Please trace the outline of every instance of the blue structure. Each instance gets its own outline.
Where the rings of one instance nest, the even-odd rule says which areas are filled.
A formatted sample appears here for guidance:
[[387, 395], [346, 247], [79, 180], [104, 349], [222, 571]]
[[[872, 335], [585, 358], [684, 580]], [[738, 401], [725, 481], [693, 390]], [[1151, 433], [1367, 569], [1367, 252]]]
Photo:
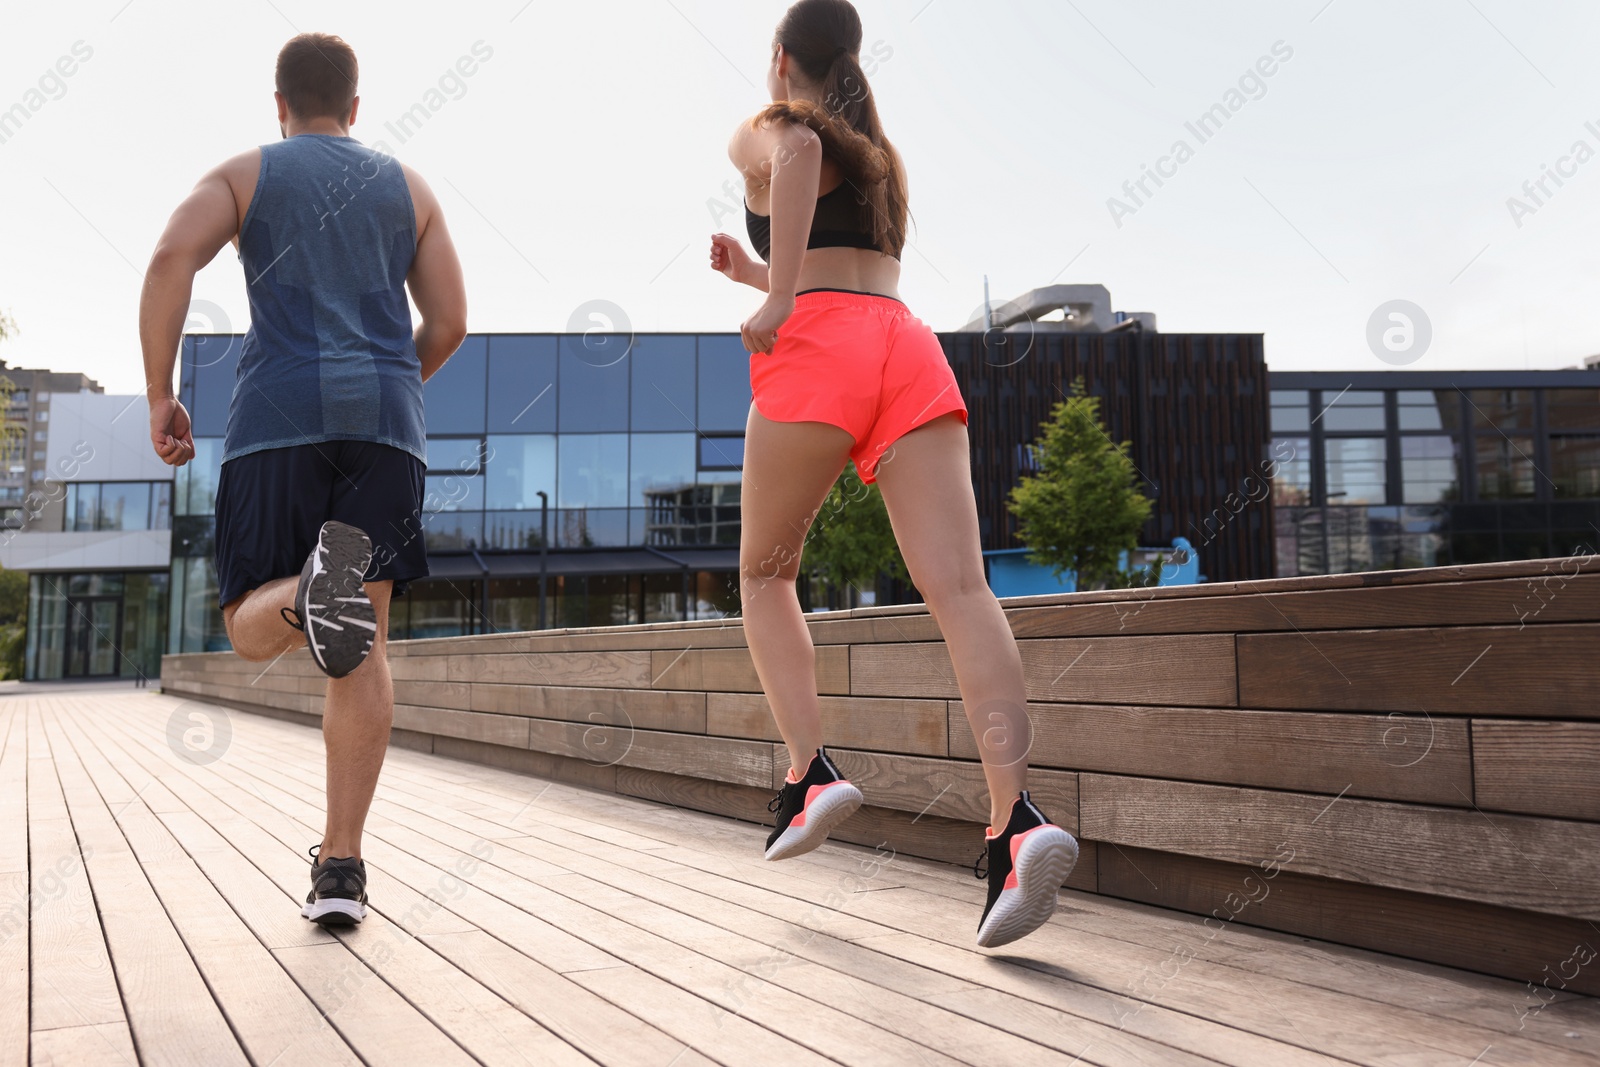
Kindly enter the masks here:
[[[1023, 549], [984, 551], [991, 590], [999, 597], [1025, 596], [1076, 591], [1076, 575], [1069, 569], [1056, 578], [1050, 567], [1032, 562], [1028, 557], [1031, 549]], [[1162, 557], [1157, 586], [1195, 584], [1207, 580], [1199, 571], [1198, 554], [1186, 538], [1178, 537], [1173, 540], [1172, 550], [1140, 549], [1141, 554]], [[1130, 554], [1123, 552], [1119, 559], [1119, 568], [1128, 570]]]

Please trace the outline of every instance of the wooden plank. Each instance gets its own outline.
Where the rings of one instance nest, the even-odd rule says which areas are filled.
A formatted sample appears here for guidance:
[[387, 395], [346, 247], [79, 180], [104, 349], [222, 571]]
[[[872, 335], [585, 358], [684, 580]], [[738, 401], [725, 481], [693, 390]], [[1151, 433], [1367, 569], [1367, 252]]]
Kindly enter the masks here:
[[[1236, 687], [1232, 635], [1178, 635], [1163, 637], [1128, 637], [1024, 640], [1018, 642], [1029, 700], [1198, 706], [1236, 706]], [[960, 694], [945, 646], [941, 643], [917, 643], [900, 645], [850, 646], [854, 695], [958, 698]]]
[[[829, 747], [829, 753], [846, 776], [862, 790], [866, 804], [987, 825], [990, 811], [987, 783], [980, 763], [856, 751]], [[1035, 769], [1029, 776], [1028, 787], [1034, 800], [1057, 824], [1073, 833], [1078, 829], [1078, 793], [1075, 773]], [[787, 768], [787, 760], [775, 759], [772, 789], [781, 788]]]
[[[126, 835], [145, 876], [158, 896], [244, 1048], [256, 1062], [308, 1062], [356, 1065], [358, 1060], [201, 871], [169, 834], [164, 842], [156, 836], [167, 832], [144, 802], [149, 792], [141, 792], [116, 814], [120, 826], [137, 825], [141, 832]], [[146, 772], [115, 744], [108, 731], [96, 730], [92, 743], [88, 733], [69, 731], [103, 795], [116, 789], [118, 781], [130, 785]], [[102, 758], [93, 758], [90, 745]]]
[[127, 1020], [147, 1063], [246, 1064], [247, 1060], [183, 942], [149, 884], [119, 828], [59, 727], [47, 721], [56, 767], [71, 811], [75, 833], [84, 850], [86, 870]]
[[[819, 699], [823, 730], [831, 745], [930, 756], [948, 756], [947, 728], [943, 702], [934, 700], [824, 696]], [[782, 741], [764, 695], [739, 693], [706, 693], [704, 732], [710, 735]]]
[[395, 667], [402, 677], [423, 680], [448, 680], [465, 682], [639, 688], [650, 688], [650, 653], [643, 651], [536, 653], [494, 655], [470, 653], [439, 657], [410, 656], [395, 661]]
[[[1193, 946], [1201, 957], [1247, 967], [1254, 974], [1311, 983], [1431, 1015], [1519, 1033], [1519, 1023], [1504, 1010], [1507, 1003], [1526, 999], [1522, 984], [1489, 979], [1426, 964], [1402, 963], [1390, 957], [1238, 928], [1213, 941], [1209, 932]], [[559, 848], [589, 852], [611, 848], [623, 826], [694, 823], [677, 834], [680, 846], [667, 853], [657, 853], [658, 843], [649, 839], [650, 856], [685, 856], [685, 864], [722, 871], [726, 856], [751, 862], [757, 853], [738, 826], [680, 812], [641, 812], [629, 803], [556, 789], [546, 793], [536, 833], [543, 835], [556, 810], [582, 814], [561, 824], [579, 829], [596, 820], [588, 846], [573, 843], [572, 834], [559, 838]], [[1093, 919], [1096, 933], [1168, 951], [1175, 939], [1194, 939], [1198, 922], [1187, 915], [1149, 911], [1111, 899], [1079, 896], [1072, 901], [1073, 927], [1081, 930]], [[806, 865], [786, 868], [791, 877], [805, 880], [809, 871], [825, 865], [835, 878], [860, 872], [851, 850], [825, 848], [811, 854]], [[1585, 1018], [1592, 1024], [1600, 1021], [1600, 1003], [1553, 992], [1547, 996], [1563, 999], [1564, 1023], [1551, 1008], [1542, 1017], [1553, 1027], [1579, 1028]], [[965, 900], [972, 879], [947, 868], [920, 864], [920, 884], [941, 883], [939, 891]], [[1600, 1028], [1591, 1026], [1594, 1051], [1600, 1051]], [[1596, 1009], [1586, 1018], [1572, 1013], [1586, 1004]], [[839, 936], [853, 936], [837, 929], [838, 919], [831, 919], [828, 928]], [[1570, 1040], [1557, 1033], [1555, 1044], [1572, 1048]], [[883, 873], [906, 870], [903, 859]], [[429, 782], [421, 768], [406, 770]], [[817, 892], [826, 892], [827, 882], [816, 880]], [[638, 860], [617, 860], [636, 869]], [[715, 848], [715, 856], [698, 850]]]
[[66, 1027], [33, 1032], [30, 1063], [35, 1067], [129, 1067], [137, 1062], [130, 1032], [125, 1021]]
[[1562, 625], [1475, 627], [1377, 631], [1322, 631], [1293, 634], [1240, 635], [1237, 639], [1240, 701], [1244, 707], [1417, 712], [1436, 714], [1600, 719], [1600, 702], [1593, 696], [1600, 687], [1600, 625]]
[[1227, 596], [1154, 599], [1149, 597], [1078, 605], [1067, 611], [1060, 606], [1014, 609], [1007, 616], [1017, 637], [1124, 635], [1172, 633], [1227, 633], [1477, 625], [1539, 625], [1600, 620], [1600, 574], [1573, 576], [1561, 573], [1554, 560], [1548, 562], [1549, 572], [1536, 579], [1522, 578], [1418, 585], [1251, 593]]
[[1517, 720], [1473, 719], [1471, 725], [1472, 733], [1475, 800], [1484, 809], [1600, 822], [1600, 724]]
[[476, 683], [471, 686], [471, 710], [499, 714], [512, 714], [537, 718], [610, 723], [617, 725], [630, 724], [637, 728], [693, 733], [705, 733], [707, 697], [704, 692]]
[[714, 780], [748, 784], [766, 784], [772, 781], [772, 748], [771, 743], [634, 729], [606, 724], [529, 719], [529, 747], [539, 751], [589, 761], [599, 766], [616, 765], [677, 772]]
[[28, 871], [27, 822], [24, 814], [28, 809], [27, 772], [28, 765], [27, 714], [14, 711], [7, 718], [0, 741], [0, 811], [8, 813], [8, 817], [0, 818], [0, 874], [19, 874]]
[[[1208, 939], [1242, 896], [1258, 898], [1239, 908], [1231, 922], [1268, 928], [1518, 979], [1538, 986], [1537, 992], [1520, 986], [1491, 1002], [1496, 1024], [1515, 1034], [1524, 1031], [1523, 1018], [1529, 1014], [1554, 1017], [1556, 1004], [1540, 1013], [1536, 1005], [1561, 994], [1561, 982], [1554, 972], [1578, 944], [1594, 944], [1594, 930], [1586, 921], [1307, 875], [1286, 867], [1267, 881], [1255, 867], [1131, 847], [1103, 847], [1100, 870], [1101, 891], [1110, 895], [1211, 917], [1202, 936]], [[1600, 974], [1583, 967], [1566, 989], [1592, 995], [1600, 993]], [[1591, 1053], [1600, 1052], [1600, 1035], [1591, 1024], [1583, 1036]]]
[[357, 1054], [368, 1063], [424, 1062], [471, 1067], [473, 1058], [339, 943], [277, 948], [272, 954]]
[[519, 716], [496, 715], [450, 710], [440, 707], [417, 707], [397, 703], [394, 709], [393, 728], [447, 737], [463, 738], [489, 744], [525, 748], [529, 743], [529, 720]]
[[1252, 865], [1275, 863], [1302, 873], [1584, 919], [1600, 919], [1600, 825], [1374, 801], [1093, 774], [1080, 774], [1080, 823], [1085, 836], [1095, 840]]
[[[1036, 766], [1336, 794], [1460, 806], [1472, 797], [1472, 754], [1465, 720], [1419, 715], [1364, 715], [1109, 705], [1029, 703], [1033, 732], [1028, 758]], [[977, 759], [977, 744], [960, 701], [949, 702], [949, 734], [952, 757]]]
[[[57, 781], [53, 760], [43, 755], [29, 759], [29, 836], [31, 885], [31, 1030], [35, 1032], [65, 1028], [127, 1023], [96, 909], [96, 902], [84, 869], [84, 860]], [[50, 752], [37, 705], [31, 715], [28, 733], [30, 752]]]
[[[757, 693], [763, 691], [747, 647], [710, 649], [690, 648], [678, 651], [665, 650], [652, 652], [652, 679], [649, 688], [665, 689]], [[850, 694], [850, 661], [848, 649], [838, 646], [815, 647], [815, 671], [819, 694]]]
[[471, 710], [471, 683], [459, 681], [422, 681], [396, 678], [393, 684], [395, 703], [423, 707], [462, 710]]
[[439, 737], [434, 739], [432, 753], [439, 756], [508, 770], [545, 779], [582, 785], [614, 792], [617, 766], [525, 749], [518, 749], [467, 740]]

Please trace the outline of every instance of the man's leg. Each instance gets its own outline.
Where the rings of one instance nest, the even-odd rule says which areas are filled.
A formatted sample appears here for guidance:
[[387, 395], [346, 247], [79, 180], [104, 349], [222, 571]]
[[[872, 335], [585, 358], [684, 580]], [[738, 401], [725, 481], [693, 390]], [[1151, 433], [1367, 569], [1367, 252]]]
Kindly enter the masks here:
[[[327, 814], [325, 832], [319, 857], [360, 857], [361, 834], [386, 752], [393, 715], [393, 687], [386, 653], [387, 627], [393, 582], [385, 581], [364, 583], [375, 613], [377, 628], [372, 649], [362, 664], [346, 677], [328, 679], [323, 721], [327, 761]], [[294, 590], [292, 581], [287, 594], [292, 602]]]
[[235, 652], [246, 660], [259, 662], [272, 659], [291, 649], [304, 644], [304, 634], [287, 623], [281, 612], [284, 607], [293, 610], [299, 577], [288, 577], [269, 582], [224, 605], [222, 609], [225, 627]]

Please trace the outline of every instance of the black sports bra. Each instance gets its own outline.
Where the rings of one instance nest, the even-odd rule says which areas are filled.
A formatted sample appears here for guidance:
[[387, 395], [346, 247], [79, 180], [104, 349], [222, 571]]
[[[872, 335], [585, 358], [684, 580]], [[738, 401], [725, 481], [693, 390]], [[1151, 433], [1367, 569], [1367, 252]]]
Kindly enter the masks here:
[[[862, 213], [868, 209], [862, 204], [848, 181], [842, 181], [837, 187], [817, 199], [806, 249], [833, 247], [850, 247], [881, 251], [871, 233], [862, 230]], [[770, 261], [771, 237], [771, 217], [753, 213], [746, 202], [745, 210], [747, 231], [755, 250], [764, 261]]]

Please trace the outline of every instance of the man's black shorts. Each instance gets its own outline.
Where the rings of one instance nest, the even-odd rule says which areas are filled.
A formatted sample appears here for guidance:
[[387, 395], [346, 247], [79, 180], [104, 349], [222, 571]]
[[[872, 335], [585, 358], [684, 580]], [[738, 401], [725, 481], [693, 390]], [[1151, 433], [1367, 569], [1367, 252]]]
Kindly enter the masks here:
[[367, 576], [370, 581], [394, 580], [393, 596], [401, 596], [408, 582], [428, 575], [421, 510], [424, 492], [424, 463], [405, 451], [390, 446], [360, 441], [331, 441], [251, 452], [223, 463], [217, 492], [215, 548], [220, 603], [224, 605], [271, 580], [299, 575], [325, 521], [336, 520], [364, 530], [374, 545], [374, 559]]

